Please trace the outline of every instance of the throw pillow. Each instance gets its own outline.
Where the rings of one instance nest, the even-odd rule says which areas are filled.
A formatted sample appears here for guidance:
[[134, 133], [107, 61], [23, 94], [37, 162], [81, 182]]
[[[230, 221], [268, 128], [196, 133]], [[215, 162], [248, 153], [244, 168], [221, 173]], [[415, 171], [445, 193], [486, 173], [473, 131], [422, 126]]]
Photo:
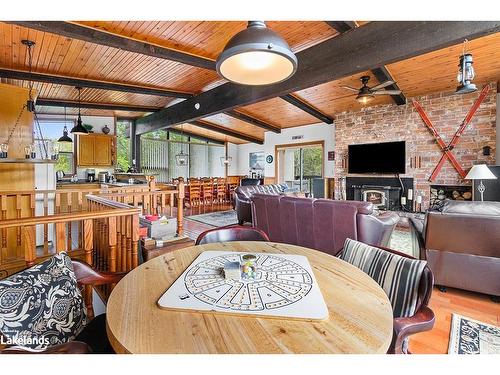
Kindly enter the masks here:
[[9, 346], [19, 346], [31, 349], [44, 349], [50, 346], [71, 341], [81, 332], [87, 322], [86, 309], [84, 299], [78, 286], [70, 257], [64, 253], [60, 253], [35, 266], [20, 272], [0, 281], [0, 333], [3, 342]]
[[425, 261], [403, 257], [369, 245], [350, 239], [346, 239], [343, 252], [341, 258], [351, 264], [362, 270], [375, 280], [383, 289], [386, 293], [392, 305], [394, 317], [410, 317], [415, 313], [418, 296], [419, 285], [423, 270], [426, 265]]

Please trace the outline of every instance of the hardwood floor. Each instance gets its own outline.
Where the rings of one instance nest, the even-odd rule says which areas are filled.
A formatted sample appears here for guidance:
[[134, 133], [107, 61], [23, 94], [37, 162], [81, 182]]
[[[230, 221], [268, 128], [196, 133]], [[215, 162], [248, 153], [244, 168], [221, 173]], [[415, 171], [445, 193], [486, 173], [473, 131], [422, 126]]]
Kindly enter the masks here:
[[[448, 349], [452, 313], [456, 313], [487, 323], [500, 326], [500, 304], [492, 302], [489, 296], [477, 293], [469, 292], [452, 288], [448, 288], [446, 292], [441, 292], [435, 287], [430, 302], [430, 306], [435, 313], [436, 319], [434, 328], [430, 331], [411, 336], [409, 347], [411, 352], [415, 354], [446, 354]], [[186, 235], [195, 240], [200, 233], [213, 227], [209, 225], [190, 220], [186, 220], [189, 216], [212, 212], [228, 210], [232, 208], [230, 204], [221, 204], [212, 206], [189, 208], [185, 212], [184, 229]]]
[[441, 292], [435, 287], [430, 302], [430, 307], [434, 311], [436, 318], [435, 326], [431, 331], [413, 335], [410, 340], [409, 347], [410, 351], [415, 354], [443, 354], [447, 353], [449, 340], [452, 313], [456, 313], [487, 323], [500, 326], [500, 304], [494, 302], [486, 295], [450, 288], [445, 292]]

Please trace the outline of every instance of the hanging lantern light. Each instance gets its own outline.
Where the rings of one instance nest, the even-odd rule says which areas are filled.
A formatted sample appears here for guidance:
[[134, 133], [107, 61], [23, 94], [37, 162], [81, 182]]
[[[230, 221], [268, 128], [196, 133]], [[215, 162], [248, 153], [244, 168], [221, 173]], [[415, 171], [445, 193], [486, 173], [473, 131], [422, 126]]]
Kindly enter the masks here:
[[66, 124], [66, 107], [64, 107], [64, 123], [65, 123], [63, 131], [63, 136], [61, 136], [58, 140], [58, 142], [66, 142], [71, 143], [73, 142], [71, 138], [68, 135], [68, 130]]
[[[184, 143], [181, 143], [181, 152], [175, 155], [176, 165], [179, 166], [187, 166], [189, 161], [189, 154], [185, 153], [184, 154], [183, 147]], [[183, 135], [183, 129], [181, 124], [181, 140]]]
[[458, 65], [459, 69], [457, 76], [457, 80], [459, 84], [456, 90], [456, 93], [461, 94], [470, 93], [476, 91], [477, 89], [476, 85], [471, 82], [475, 76], [475, 72], [473, 66], [473, 59], [472, 54], [466, 52], [466, 46], [468, 41], [464, 39], [463, 47], [463, 51]]
[[216, 63], [217, 72], [223, 77], [228, 80], [235, 83], [247, 85], [265, 85], [277, 83], [285, 80], [289, 78], [296, 72], [298, 63], [297, 58], [283, 38], [267, 27], [263, 21], [249, 21], [246, 29], [233, 36], [226, 45], [223, 51], [219, 56]]
[[81, 135], [88, 135], [89, 131], [82, 125], [81, 114], [81, 87], [75, 87], [78, 91], [78, 101], [79, 105], [78, 112], [78, 116], [76, 124], [71, 130], [71, 133]]
[[228, 156], [222, 156], [224, 157], [220, 157], [221, 164], [223, 167], [226, 166], [231, 166], [232, 161], [232, 157]]

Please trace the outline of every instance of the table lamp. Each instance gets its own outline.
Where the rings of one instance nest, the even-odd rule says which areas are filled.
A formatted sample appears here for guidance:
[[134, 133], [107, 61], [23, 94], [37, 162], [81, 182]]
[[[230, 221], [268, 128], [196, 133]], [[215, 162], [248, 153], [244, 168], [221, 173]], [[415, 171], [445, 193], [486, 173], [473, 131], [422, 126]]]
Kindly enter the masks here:
[[481, 201], [483, 201], [483, 195], [485, 190], [485, 186], [482, 182], [483, 179], [495, 179], [497, 178], [491, 171], [486, 164], [481, 164], [477, 165], [473, 165], [465, 177], [465, 179], [476, 180], [481, 180], [477, 188], [481, 196]]

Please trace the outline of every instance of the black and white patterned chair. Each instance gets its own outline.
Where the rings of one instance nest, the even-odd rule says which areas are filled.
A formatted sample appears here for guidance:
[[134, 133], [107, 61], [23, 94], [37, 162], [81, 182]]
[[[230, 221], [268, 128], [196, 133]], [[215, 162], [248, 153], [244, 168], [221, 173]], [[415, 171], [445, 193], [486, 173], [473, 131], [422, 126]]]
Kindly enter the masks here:
[[418, 260], [410, 256], [387, 248], [375, 247], [347, 238], [340, 258], [357, 267], [366, 273], [376, 281], [386, 293], [393, 309], [394, 323], [393, 339], [388, 353], [397, 354], [408, 353], [408, 341], [410, 335], [432, 329], [434, 325], [434, 313], [428, 306], [433, 286], [433, 275], [426, 261]]
[[118, 282], [124, 274], [117, 274], [97, 272], [84, 262], [73, 260], [65, 253], [60, 253], [39, 264], [0, 281], [0, 335], [6, 348], [0, 347], [0, 353], [5, 354], [28, 353], [109, 353], [113, 352], [106, 335], [104, 314], [93, 319], [93, 310], [90, 302], [87, 306], [81, 291], [85, 285], [104, 285]]

